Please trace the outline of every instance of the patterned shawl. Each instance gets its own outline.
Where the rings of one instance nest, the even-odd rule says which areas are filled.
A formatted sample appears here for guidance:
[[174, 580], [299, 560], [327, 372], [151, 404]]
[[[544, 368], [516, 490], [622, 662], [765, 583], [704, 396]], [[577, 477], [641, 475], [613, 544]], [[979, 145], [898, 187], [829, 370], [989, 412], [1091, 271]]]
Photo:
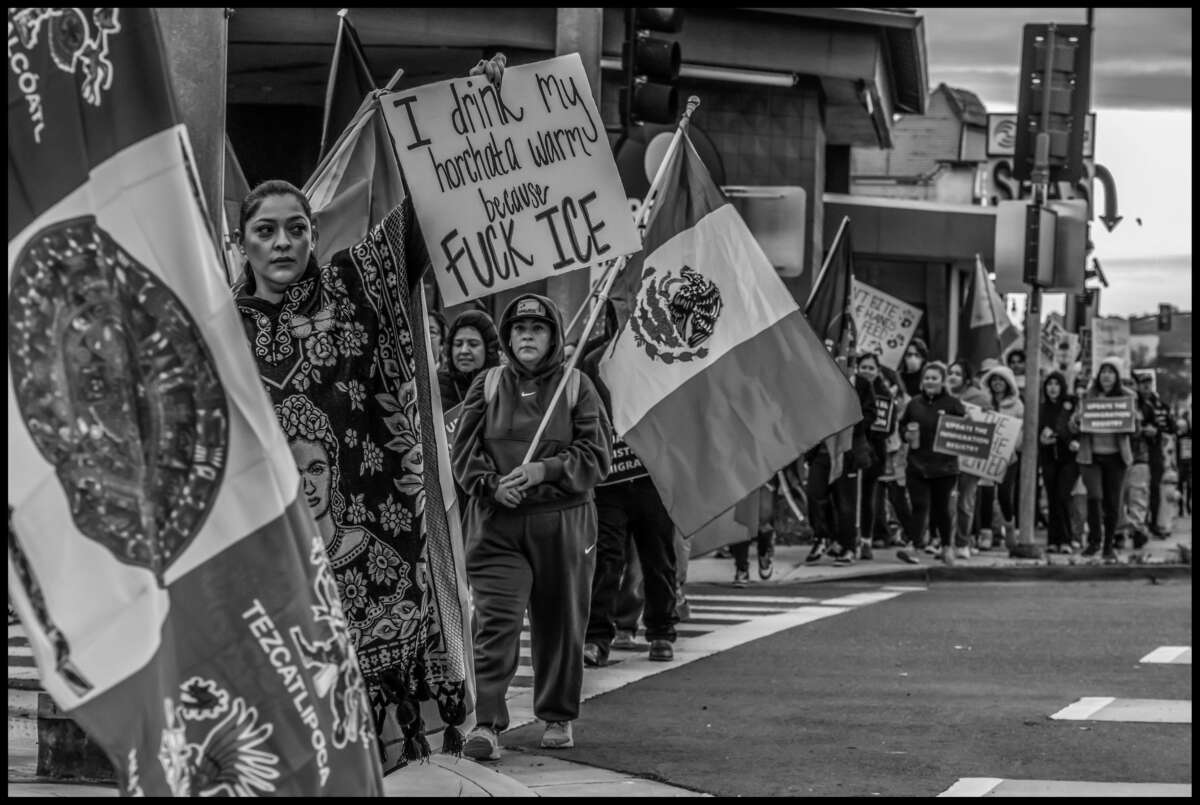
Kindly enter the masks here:
[[419, 232], [414, 226], [411, 205], [406, 199], [370, 230], [363, 241], [334, 255], [324, 268], [313, 262], [277, 305], [247, 294], [242, 284], [234, 287], [238, 308], [263, 381], [300, 469], [304, 494], [322, 530], [360, 665], [368, 684], [386, 767], [385, 716], [394, 713], [405, 738], [399, 763], [428, 756], [418, 701], [433, 699], [446, 726], [445, 749], [458, 750], [468, 705], [464, 631], [466, 616], [461, 606], [439, 478], [423, 326], [413, 329], [411, 321], [422, 321], [419, 279], [428, 261]]

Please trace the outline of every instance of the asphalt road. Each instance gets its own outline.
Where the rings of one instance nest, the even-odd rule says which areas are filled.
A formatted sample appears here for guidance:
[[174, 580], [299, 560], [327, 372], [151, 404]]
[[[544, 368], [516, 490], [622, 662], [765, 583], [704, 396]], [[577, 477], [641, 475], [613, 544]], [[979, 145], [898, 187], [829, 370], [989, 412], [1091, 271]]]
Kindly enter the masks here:
[[[1191, 784], [1191, 725], [1052, 720], [1050, 716], [1083, 697], [1191, 700], [1191, 665], [1140, 664], [1139, 659], [1160, 646], [1191, 646], [1191, 579], [1081, 582], [947, 582], [780, 632], [649, 678], [586, 702], [575, 732], [577, 747], [554, 756], [723, 796], [932, 796], [965, 777]], [[869, 583], [774, 586], [773, 594], [836, 596], [880, 587]], [[542, 728], [536, 724], [505, 734], [505, 743], [536, 751]]]

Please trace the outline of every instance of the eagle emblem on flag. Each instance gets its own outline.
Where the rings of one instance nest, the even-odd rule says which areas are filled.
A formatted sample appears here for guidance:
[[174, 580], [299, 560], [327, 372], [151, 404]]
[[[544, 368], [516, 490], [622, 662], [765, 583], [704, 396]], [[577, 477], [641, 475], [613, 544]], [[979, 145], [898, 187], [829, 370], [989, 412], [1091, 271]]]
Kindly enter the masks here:
[[660, 275], [654, 267], [648, 266], [642, 276], [641, 288], [630, 322], [636, 345], [644, 349], [649, 356], [666, 364], [706, 358], [709, 349], [702, 345], [712, 336], [724, 305], [718, 286], [691, 267], [684, 264], [678, 274], [667, 271]]

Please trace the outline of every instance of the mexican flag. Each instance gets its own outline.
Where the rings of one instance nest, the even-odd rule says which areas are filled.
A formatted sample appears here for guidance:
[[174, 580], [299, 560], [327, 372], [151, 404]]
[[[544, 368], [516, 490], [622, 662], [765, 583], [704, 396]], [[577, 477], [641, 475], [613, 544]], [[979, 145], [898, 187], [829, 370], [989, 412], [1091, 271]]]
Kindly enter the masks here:
[[33, 8], [9, 11], [8, 404], [9, 595], [26, 631], [45, 691], [106, 751], [126, 795], [381, 795], [382, 775], [364, 687], [321, 538], [300, 490], [299, 474], [257, 373], [204, 212], [187, 132], [178, 122], [155, 13], [150, 9]]
[[740, 216], [718, 190], [684, 132], [670, 154], [653, 215], [646, 230], [642, 262], [627, 269], [641, 272], [632, 312], [600, 365], [600, 373], [612, 393], [612, 418], [617, 432], [643, 461], [677, 527], [688, 536], [727, 510], [816, 443], [862, 419], [856, 393], [810, 326]]

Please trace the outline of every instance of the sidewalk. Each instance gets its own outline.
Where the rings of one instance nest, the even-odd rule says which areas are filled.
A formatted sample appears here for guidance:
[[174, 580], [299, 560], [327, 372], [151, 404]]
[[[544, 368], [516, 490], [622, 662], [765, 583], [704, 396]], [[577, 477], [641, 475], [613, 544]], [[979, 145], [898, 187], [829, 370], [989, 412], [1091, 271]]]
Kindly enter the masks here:
[[[1018, 559], [1009, 557], [1006, 549], [994, 549], [974, 555], [969, 559], [955, 559], [951, 566], [928, 554], [919, 553], [919, 565], [906, 564], [896, 557], [896, 548], [874, 549], [874, 559], [856, 561], [847, 567], [835, 567], [827, 556], [812, 564], [805, 564], [811, 545], [779, 545], [775, 548], [773, 577], [767, 581], [758, 580], [753, 548], [750, 559], [750, 588], [759, 585], [805, 582], [812, 583], [866, 579], [883, 582], [896, 580], [961, 581], [1016, 579], [1076, 580], [1099, 578], [1190, 576], [1191, 521], [1190, 517], [1177, 520], [1171, 536], [1164, 540], [1153, 539], [1139, 552], [1128, 548], [1118, 551], [1118, 563], [1105, 563], [1098, 557], [1085, 558], [1080, 555], [1045, 554], [1042, 559]], [[687, 585], [714, 584], [733, 586], [734, 563], [731, 558], [718, 558], [712, 553], [689, 560]], [[1045, 533], [1039, 531], [1036, 544], [1045, 552]]]

